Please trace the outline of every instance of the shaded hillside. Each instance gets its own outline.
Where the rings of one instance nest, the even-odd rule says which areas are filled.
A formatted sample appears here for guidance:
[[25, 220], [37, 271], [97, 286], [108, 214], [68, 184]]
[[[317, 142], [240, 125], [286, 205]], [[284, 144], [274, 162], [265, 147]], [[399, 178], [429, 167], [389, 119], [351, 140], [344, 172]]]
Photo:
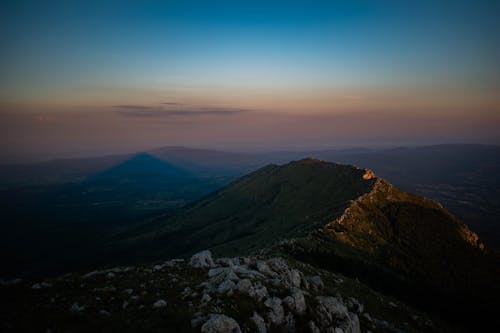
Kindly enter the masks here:
[[111, 168], [80, 182], [61, 185], [43, 186], [21, 186], [14, 191], [0, 189], [0, 198], [3, 217], [1, 224], [2, 232], [0, 239], [0, 257], [5, 264], [0, 270], [0, 276], [22, 276], [55, 274], [103, 263], [112, 262], [117, 258], [109, 255], [106, 246], [108, 238], [118, 232], [140, 224], [151, 217], [170, 212], [221, 187], [225, 182], [219, 179], [194, 177], [190, 172], [146, 154], [139, 154]]

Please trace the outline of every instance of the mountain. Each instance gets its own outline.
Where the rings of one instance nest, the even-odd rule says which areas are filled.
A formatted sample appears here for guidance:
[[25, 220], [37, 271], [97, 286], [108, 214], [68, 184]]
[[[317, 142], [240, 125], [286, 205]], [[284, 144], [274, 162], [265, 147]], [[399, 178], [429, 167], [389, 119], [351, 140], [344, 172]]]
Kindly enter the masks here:
[[[138, 244], [132, 249], [137, 257], [146, 258], [152, 254], [159, 256], [185, 256], [204, 248], [209, 248], [219, 255], [242, 255], [250, 253], [279, 253], [357, 278], [373, 286], [424, 307], [437, 311], [436, 307], [446, 307], [445, 315], [456, 317], [468, 300], [477, 304], [476, 310], [484, 313], [499, 293], [496, 282], [500, 276], [499, 259], [486, 251], [478, 236], [435, 201], [401, 191], [369, 170], [309, 158], [282, 165], [270, 165], [241, 178], [233, 183], [182, 209], [172, 216], [155, 219], [143, 230], [124, 236], [127, 244]], [[439, 299], [428, 305], [428, 297], [440, 295]]]

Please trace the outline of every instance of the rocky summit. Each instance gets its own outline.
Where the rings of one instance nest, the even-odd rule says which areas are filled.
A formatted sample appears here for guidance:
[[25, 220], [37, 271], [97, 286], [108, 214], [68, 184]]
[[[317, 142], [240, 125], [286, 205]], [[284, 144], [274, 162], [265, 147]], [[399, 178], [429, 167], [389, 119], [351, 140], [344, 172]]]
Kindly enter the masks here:
[[70, 274], [41, 281], [3, 281], [1, 288], [5, 306], [2, 310], [2, 332], [112, 332], [121, 331], [229, 333], [250, 332], [326, 332], [339, 333], [382, 332], [439, 332], [447, 329], [439, 320], [431, 320], [426, 314], [409, 307], [395, 299], [376, 292], [356, 280], [302, 263], [287, 260], [281, 257], [251, 256], [213, 259], [209, 250], [192, 255], [190, 260], [175, 259], [148, 265], [118, 267], [79, 274]]

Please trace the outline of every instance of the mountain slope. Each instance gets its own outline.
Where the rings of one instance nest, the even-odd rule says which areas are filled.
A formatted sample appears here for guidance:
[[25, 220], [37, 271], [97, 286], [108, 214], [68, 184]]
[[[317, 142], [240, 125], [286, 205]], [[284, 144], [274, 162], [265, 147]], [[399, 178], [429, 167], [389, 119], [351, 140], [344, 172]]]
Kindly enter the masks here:
[[181, 255], [209, 247], [218, 254], [241, 254], [257, 251], [281, 240], [305, 235], [337, 217], [349, 206], [350, 201], [369, 191], [373, 186], [375, 180], [362, 178], [366, 171], [355, 167], [322, 162], [314, 159], [307, 159], [282, 166], [270, 165], [239, 179], [228, 186], [187, 207], [174, 216], [157, 220], [151, 228], [153, 232], [148, 237], [154, 236], [155, 242], [148, 244], [157, 244], [157, 250], [166, 255]]
[[[185, 256], [200, 249], [209, 248], [219, 255], [241, 255], [254, 252], [278, 253], [357, 278], [377, 288], [452, 318], [468, 315], [467, 320], [474, 320], [491, 309], [499, 292], [496, 283], [500, 276], [499, 261], [486, 251], [476, 235], [436, 202], [423, 197], [403, 192], [376, 176], [369, 170], [312, 159], [306, 159], [281, 166], [270, 165], [246, 176], [220, 190], [181, 210], [173, 216], [156, 219], [138, 238], [136, 233], [133, 240], [139, 244], [134, 250], [135, 254], [163, 256]], [[474, 311], [464, 306], [465, 304], [475, 304]], [[429, 298], [437, 295], [438, 299], [429, 303]]]

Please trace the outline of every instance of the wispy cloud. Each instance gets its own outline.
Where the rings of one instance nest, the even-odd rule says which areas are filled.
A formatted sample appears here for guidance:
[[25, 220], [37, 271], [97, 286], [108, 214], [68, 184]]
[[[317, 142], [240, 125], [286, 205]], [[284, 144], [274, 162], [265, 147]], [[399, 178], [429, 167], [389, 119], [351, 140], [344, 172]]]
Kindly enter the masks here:
[[[215, 107], [188, 107], [180, 109], [178, 108], [173, 109], [171, 108], [158, 107], [141, 105], [117, 105], [112, 106], [117, 109], [117, 113], [122, 116], [127, 117], [147, 118], [164, 117], [192, 117], [208, 115], [219, 116], [224, 116], [244, 113], [254, 111], [250, 109]], [[172, 106], [177, 104], [167, 104]]]
[[182, 103], [174, 102], [164, 102], [159, 104], [168, 105], [172, 105], [170, 106], [175, 105], [182, 105]]

